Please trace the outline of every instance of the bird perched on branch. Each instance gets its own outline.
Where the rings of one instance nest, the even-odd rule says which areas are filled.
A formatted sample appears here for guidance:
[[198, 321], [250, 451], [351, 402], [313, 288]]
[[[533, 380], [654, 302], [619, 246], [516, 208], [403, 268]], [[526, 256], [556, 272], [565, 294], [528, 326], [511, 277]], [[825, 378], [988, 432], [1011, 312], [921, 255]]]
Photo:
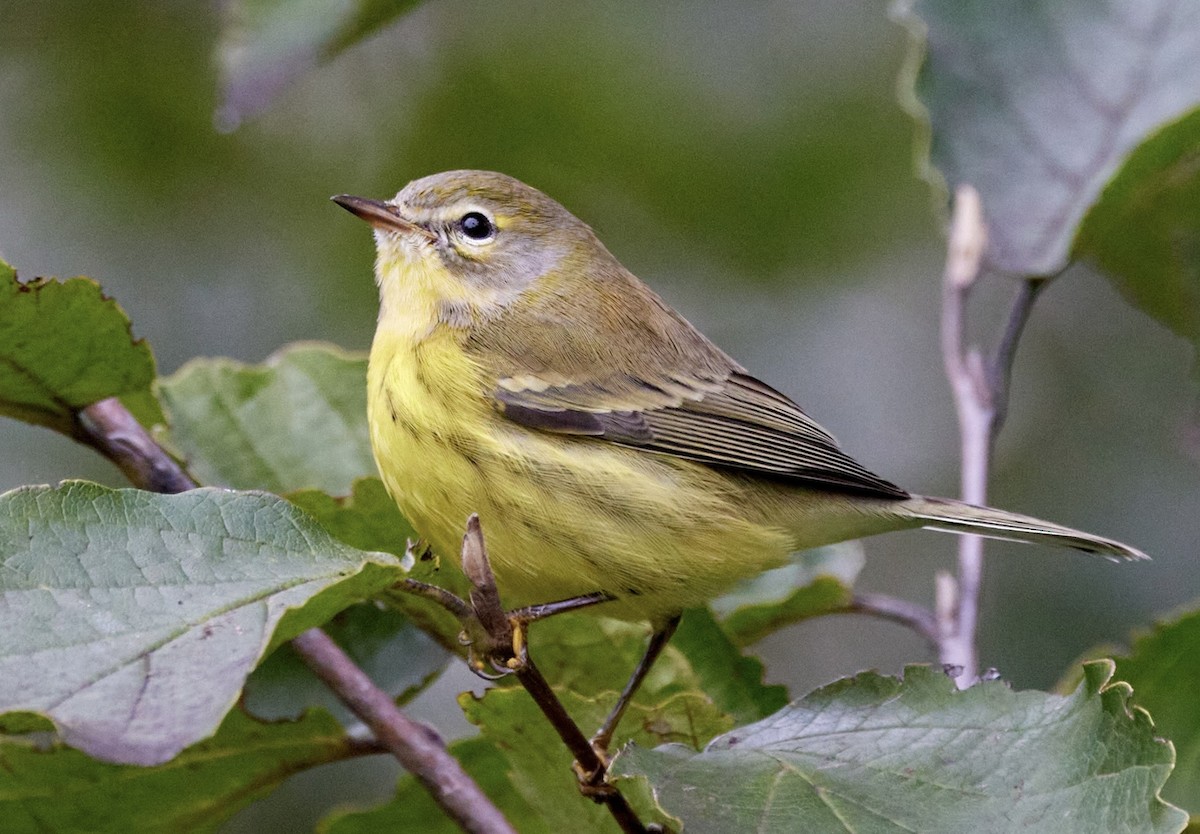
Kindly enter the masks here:
[[1144, 554], [1121, 543], [1029, 517], [947, 499], [916, 496], [869, 471], [841, 450], [833, 437], [790, 400], [731, 359], [620, 264], [584, 223], [542, 192], [500, 173], [452, 170], [414, 181], [387, 202], [342, 195], [333, 200], [374, 227], [381, 306], [367, 373], [370, 434], [380, 475], [402, 511], [440, 556], [456, 557], [467, 517], [476, 512], [487, 529], [488, 549], [499, 589], [508, 606], [560, 602], [559, 610], [588, 606], [605, 615], [649, 622], [654, 630], [646, 656], [594, 742], [606, 748], [623, 710], [687, 607], [705, 603], [745, 577], [783, 564], [793, 551], [884, 532], [920, 527], [1066, 547], [1120, 559], [1144, 559]]

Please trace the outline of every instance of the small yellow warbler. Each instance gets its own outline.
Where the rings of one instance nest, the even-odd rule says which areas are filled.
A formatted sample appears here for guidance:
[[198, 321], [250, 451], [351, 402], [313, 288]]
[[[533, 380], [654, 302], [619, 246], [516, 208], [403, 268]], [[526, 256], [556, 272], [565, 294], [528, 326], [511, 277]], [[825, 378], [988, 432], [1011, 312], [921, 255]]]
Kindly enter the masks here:
[[368, 370], [369, 426], [377, 466], [390, 494], [438, 555], [455, 557], [469, 513], [481, 516], [498, 587], [510, 607], [602, 594], [601, 614], [652, 622], [660, 650], [682, 610], [718, 596], [738, 580], [784, 563], [793, 551], [889, 531], [922, 527], [1063, 546], [1112, 557], [1143, 559], [1144, 554], [1121, 543], [1020, 515], [945, 499], [916, 496], [873, 474], [840, 450], [834, 438], [784, 395], [752, 376], [624, 268], [584, 223], [546, 195], [506, 175], [479, 171], [451, 171], [413, 181], [388, 202], [341, 195], [335, 201], [374, 226], [381, 307]]

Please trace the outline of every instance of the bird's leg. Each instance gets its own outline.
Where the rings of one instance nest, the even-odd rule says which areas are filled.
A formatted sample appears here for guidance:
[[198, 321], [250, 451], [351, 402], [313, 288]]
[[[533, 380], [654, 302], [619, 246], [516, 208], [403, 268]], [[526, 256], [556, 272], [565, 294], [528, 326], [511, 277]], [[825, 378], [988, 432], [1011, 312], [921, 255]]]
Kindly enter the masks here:
[[675, 632], [680, 622], [680, 616], [676, 615], [652, 633], [645, 652], [607, 718], [591, 739], [591, 745], [602, 759], [606, 759], [608, 747], [619, 723], [634, 696], [650, 670]]

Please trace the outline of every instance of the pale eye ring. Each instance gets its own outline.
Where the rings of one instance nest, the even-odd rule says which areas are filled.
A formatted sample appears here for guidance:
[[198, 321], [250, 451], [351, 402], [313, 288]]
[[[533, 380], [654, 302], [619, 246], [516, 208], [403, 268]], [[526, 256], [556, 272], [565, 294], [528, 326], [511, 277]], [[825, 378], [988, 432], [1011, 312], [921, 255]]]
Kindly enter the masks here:
[[495, 227], [491, 220], [481, 212], [472, 211], [465, 214], [458, 222], [459, 229], [468, 240], [479, 243], [489, 241], [495, 234]]

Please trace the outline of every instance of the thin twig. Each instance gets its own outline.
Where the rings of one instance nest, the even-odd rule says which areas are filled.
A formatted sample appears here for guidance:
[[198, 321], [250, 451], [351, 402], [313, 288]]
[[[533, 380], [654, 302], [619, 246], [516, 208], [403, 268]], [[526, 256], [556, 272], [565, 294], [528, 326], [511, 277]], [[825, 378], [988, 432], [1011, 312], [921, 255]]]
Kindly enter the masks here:
[[[504, 611], [488, 558], [478, 516], [469, 517], [462, 550], [462, 568], [472, 584], [471, 599], [474, 608], [475, 624], [485, 632], [480, 637], [489, 660], [495, 668], [512, 672], [547, 718], [576, 761], [581, 781], [581, 790], [595, 801], [604, 805], [625, 834], [647, 834], [649, 829], [643, 824], [618, 788], [607, 781], [607, 766], [566, 710], [529, 655], [524, 639], [524, 623], [517, 623]], [[467, 624], [468, 633], [473, 631], [472, 624]]]
[[[387, 694], [377, 687], [323, 631], [313, 628], [290, 641], [294, 650], [360, 720], [371, 729], [379, 743], [425, 786], [442, 809], [464, 830], [481, 834], [511, 834], [515, 830], [448, 751], [432, 729], [406, 718]], [[93, 404], [79, 412], [77, 440], [89, 444], [115, 463], [135, 486], [160, 493], [178, 493], [197, 486], [186, 473], [145, 430], [119, 401], [113, 397]]]
[[911, 629], [927, 640], [932, 646], [937, 646], [939, 634], [938, 624], [934, 614], [922, 606], [904, 599], [878, 593], [860, 592], [854, 594], [851, 600], [842, 611], [871, 615], [898, 623]]
[[331, 638], [320, 629], [310, 629], [294, 638], [290, 643], [306, 664], [337, 696], [347, 707], [366, 722], [379, 742], [391, 752], [400, 763], [422, 783], [446, 814], [465, 831], [475, 834], [514, 834], [515, 830], [477, 785], [462, 769], [458, 761], [446, 751], [444, 744], [433, 728], [411, 720], [398, 709], [390, 697], [376, 686]]
[[1039, 295], [1048, 284], [1046, 279], [1032, 278], [1022, 281], [1012, 304], [1007, 322], [995, 354], [985, 368], [987, 385], [992, 393], [994, 415], [991, 429], [992, 441], [1002, 428], [1007, 415], [1012, 370], [1017, 344]]
[[[966, 346], [965, 315], [969, 292], [979, 274], [986, 238], [980, 197], [973, 187], [964, 184], [956, 190], [943, 285], [942, 326], [942, 349], [945, 371], [953, 391], [960, 429], [961, 451], [961, 488], [963, 499], [971, 503], [984, 504], [990, 453], [994, 407], [979, 354]], [[961, 667], [963, 671], [958, 683], [963, 686], [972, 684], [977, 677], [978, 661], [975, 640], [983, 565], [983, 541], [979, 536], [965, 535], [959, 538], [958, 571], [957, 582], [939, 582], [936, 588], [939, 631], [938, 644], [942, 665]]]
[[[995, 439], [1006, 416], [1012, 368], [1018, 341], [1045, 281], [1027, 278], [1020, 286], [994, 353], [985, 360], [977, 349], [967, 347], [965, 316], [970, 289], [978, 279], [987, 238], [979, 195], [970, 185], [962, 185], [956, 190], [943, 285], [942, 331], [943, 363], [953, 391], [961, 436], [961, 492], [963, 500], [975, 504], [986, 504], [987, 482]], [[962, 668], [959, 686], [970, 686], [978, 677], [976, 637], [979, 599], [983, 572], [983, 538], [964, 534], [959, 541], [958, 576], [939, 575], [936, 590], [937, 645], [943, 665]]]

